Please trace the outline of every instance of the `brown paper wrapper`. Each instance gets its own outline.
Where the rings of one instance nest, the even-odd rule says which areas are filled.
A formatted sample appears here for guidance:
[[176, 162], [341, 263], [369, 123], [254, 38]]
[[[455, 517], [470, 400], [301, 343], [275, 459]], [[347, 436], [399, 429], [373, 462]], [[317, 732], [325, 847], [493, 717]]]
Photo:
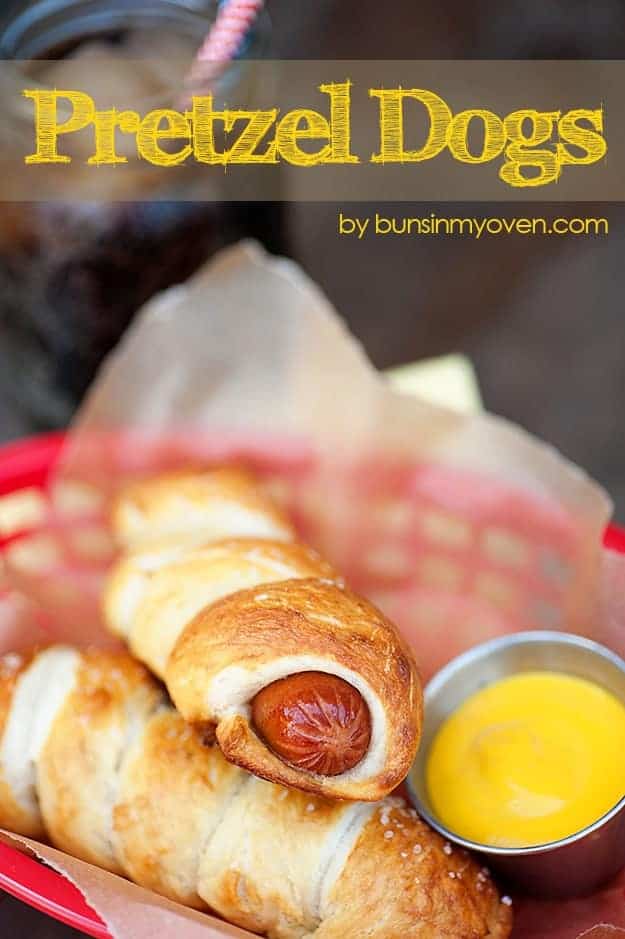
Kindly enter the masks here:
[[79, 889], [90, 906], [104, 918], [111, 935], [116, 939], [151, 939], [157, 936], [182, 936], [189, 939], [249, 939], [250, 933], [202, 913], [187, 909], [121, 878], [71, 857], [49, 846], [5, 832], [0, 831], [0, 837], [4, 842], [41, 860], [65, 877]]

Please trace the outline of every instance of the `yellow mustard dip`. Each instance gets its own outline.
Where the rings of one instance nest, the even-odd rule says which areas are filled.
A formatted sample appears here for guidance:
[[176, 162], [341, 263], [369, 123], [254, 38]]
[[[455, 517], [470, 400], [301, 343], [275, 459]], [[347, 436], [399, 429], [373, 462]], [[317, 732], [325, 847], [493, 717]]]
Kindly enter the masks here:
[[625, 795], [625, 708], [615, 696], [590, 681], [557, 672], [525, 672], [498, 681], [469, 697], [440, 727], [427, 757], [426, 775], [428, 793], [434, 813], [453, 833], [486, 845], [518, 847], [536, 845], [566, 837], [595, 822]]

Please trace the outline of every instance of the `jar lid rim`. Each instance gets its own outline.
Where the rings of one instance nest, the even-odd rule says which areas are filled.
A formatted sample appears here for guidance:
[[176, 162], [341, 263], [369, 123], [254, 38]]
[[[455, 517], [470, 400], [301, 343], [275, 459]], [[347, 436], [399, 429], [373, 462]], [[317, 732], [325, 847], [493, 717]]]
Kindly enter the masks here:
[[56, 48], [62, 43], [115, 30], [123, 26], [146, 26], [174, 20], [201, 39], [215, 16], [217, 7], [215, 0], [145, 0], [140, 4], [126, 0], [33, 0], [26, 7], [13, 5], [0, 20], [0, 57], [7, 59], [25, 59], [44, 58], [46, 51]]

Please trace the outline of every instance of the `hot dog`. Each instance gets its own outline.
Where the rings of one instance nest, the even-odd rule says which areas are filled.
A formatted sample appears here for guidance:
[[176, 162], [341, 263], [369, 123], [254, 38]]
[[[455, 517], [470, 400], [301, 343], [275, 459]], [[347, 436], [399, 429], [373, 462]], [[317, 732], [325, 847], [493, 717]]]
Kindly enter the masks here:
[[[422, 716], [422, 697], [417, 670], [399, 635], [379, 610], [344, 587], [329, 581], [302, 578], [268, 584], [230, 594], [200, 611], [180, 634], [166, 666], [165, 681], [173, 702], [186, 721], [203, 732], [212, 729], [226, 759], [270, 781], [333, 798], [373, 801], [393, 790], [404, 779], [417, 752]], [[316, 719], [313, 692], [319, 695], [315, 704], [320, 710], [333, 704], [324, 725]], [[286, 728], [304, 703], [303, 724], [291, 731]], [[332, 708], [346, 712], [335, 720]]]
[[303, 672], [273, 682], [256, 695], [252, 703], [252, 721], [256, 730], [274, 752], [293, 766], [326, 776], [336, 776], [348, 771], [361, 761], [368, 749], [371, 736], [371, 720], [367, 706], [358, 690], [338, 676], [320, 672]]
[[[441, 939], [506, 939], [511, 931], [511, 912], [478, 862], [457, 849], [451, 854], [444, 841], [398, 798], [371, 804], [327, 800], [254, 779], [225, 760], [218, 747], [206, 748], [166, 700], [161, 687], [127, 654], [56, 647], [23, 655], [13, 654], [0, 659], [0, 827], [45, 840], [87, 862], [129, 878], [144, 887], [200, 911], [210, 909], [232, 923], [273, 939], [394, 939]], [[206, 919], [206, 935], [217, 935]]]
[[208, 741], [216, 740], [227, 760], [266, 780], [329, 798], [374, 801], [390, 793], [405, 777], [417, 752], [422, 722], [422, 691], [416, 662], [394, 625], [378, 609], [346, 588], [339, 574], [310, 548], [273, 532], [275, 509], [252, 477], [232, 479], [232, 470], [221, 469], [147, 479], [121, 492], [111, 516], [116, 536], [128, 551], [115, 565], [104, 598], [104, 615], [112, 631], [126, 639], [132, 652], [163, 680], [178, 711]]

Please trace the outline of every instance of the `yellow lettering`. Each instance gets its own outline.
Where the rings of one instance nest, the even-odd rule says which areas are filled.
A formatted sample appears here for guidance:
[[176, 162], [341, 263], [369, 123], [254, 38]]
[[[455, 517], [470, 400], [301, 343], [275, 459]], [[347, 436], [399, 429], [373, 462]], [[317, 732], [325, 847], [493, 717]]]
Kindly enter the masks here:
[[[454, 117], [448, 129], [447, 141], [450, 152], [456, 160], [471, 164], [479, 164], [486, 163], [497, 157], [503, 151], [506, 141], [503, 121], [491, 111], [478, 109], [462, 111]], [[473, 119], [482, 121], [484, 126], [484, 140], [481, 154], [474, 155], [470, 152], [468, 144], [468, 135], [470, 123]]]
[[[277, 130], [276, 139], [279, 153], [288, 163], [298, 166], [313, 166], [325, 162], [332, 152], [330, 141], [331, 133], [329, 122], [320, 114], [313, 110], [299, 109], [289, 112], [281, 121]], [[298, 146], [298, 140], [322, 140], [326, 142], [325, 146], [319, 150], [310, 153], [303, 150]]]
[[[550, 142], [554, 127], [560, 116], [560, 112], [539, 112], [527, 109], [513, 112], [504, 119], [504, 127], [509, 143], [505, 150], [506, 160], [500, 169], [499, 176], [505, 182], [514, 187], [535, 187], [545, 185], [557, 180], [561, 172], [559, 161], [554, 147], [550, 149], [542, 145]], [[533, 169], [537, 171], [531, 177], [524, 173], [523, 169]]]
[[222, 162], [222, 155], [217, 152], [215, 142], [214, 122], [216, 114], [213, 110], [213, 98], [211, 94], [204, 96], [193, 96], [193, 107], [190, 115], [193, 123], [193, 143], [195, 159], [202, 164], [215, 165]]
[[[193, 110], [191, 115], [193, 126], [193, 146], [195, 158], [198, 162], [210, 165], [249, 164], [273, 164], [278, 162], [276, 140], [271, 140], [264, 152], [258, 152], [259, 146], [277, 119], [278, 108], [267, 111], [254, 111], [235, 110], [213, 111], [213, 96], [193, 97]], [[236, 124], [241, 121], [246, 122], [236, 140], [228, 150], [225, 145], [227, 135], [232, 133]], [[220, 130], [220, 138], [223, 144], [223, 150], [218, 150], [216, 143], [216, 129]]]
[[[153, 111], [144, 117], [137, 132], [137, 149], [141, 158], [155, 165], [162, 167], [177, 166], [185, 162], [193, 150], [190, 141], [192, 134], [189, 117], [174, 110], [163, 109]], [[160, 141], [185, 141], [186, 145], [180, 150], [173, 152], [166, 151], [160, 145]]]
[[[566, 142], [585, 151], [585, 156], [575, 156], [562, 142], [558, 146], [558, 155], [560, 164], [587, 165], [593, 164], [605, 156], [607, 149], [607, 143], [603, 135], [603, 112], [600, 108], [595, 110], [578, 109], [570, 111], [561, 118], [558, 127], [560, 138]], [[578, 123], [581, 119], [590, 123], [593, 129], [580, 127]]]
[[[74, 91], [42, 90], [23, 90], [23, 95], [33, 101], [35, 106], [35, 128], [37, 151], [33, 154], [24, 158], [27, 165], [40, 164], [67, 164], [72, 162], [69, 156], [60, 155], [58, 151], [58, 137], [84, 129], [92, 123], [95, 115], [95, 107], [93, 99], [85, 93]], [[68, 102], [72, 111], [64, 122], [59, 123], [58, 103], [61, 99]]]
[[[183, 113], [173, 109], [157, 109], [143, 116], [133, 110], [97, 110], [93, 99], [83, 91], [26, 89], [21, 94], [33, 102], [36, 151], [24, 158], [26, 164], [71, 164], [73, 157], [59, 152], [61, 138], [93, 127], [95, 148], [87, 163], [94, 166], [127, 164], [130, 157], [118, 154], [116, 146], [121, 134], [134, 135], [138, 157], [161, 168], [183, 165], [192, 155], [198, 163], [211, 165], [288, 163], [302, 168], [326, 164], [360, 164], [361, 158], [352, 151], [352, 81], [319, 84], [318, 91], [329, 98], [322, 109], [296, 108], [283, 115], [278, 108], [263, 110], [214, 110], [213, 95], [193, 96], [192, 109]], [[485, 164], [504, 154], [498, 177], [510, 187], [538, 187], [557, 181], [564, 165], [591, 165], [607, 155], [603, 109], [573, 109], [564, 114], [523, 108], [502, 117], [492, 111], [480, 108], [467, 109], [454, 116], [445, 100], [432, 91], [421, 88], [400, 88], [370, 88], [369, 97], [378, 100], [379, 128], [379, 150], [369, 157], [373, 164], [414, 164], [435, 158], [447, 148], [453, 159], [468, 164]], [[414, 123], [409, 134], [408, 118]]]
[[334, 164], [360, 164], [360, 157], [351, 153], [351, 81], [341, 83], [322, 84], [318, 87], [321, 92], [330, 96], [331, 155], [324, 162]]
[[[391, 90], [381, 89], [370, 89], [369, 96], [380, 99], [380, 152], [371, 157], [372, 163], [393, 163], [418, 162], [430, 159], [436, 156], [445, 148], [447, 141], [447, 130], [452, 118], [452, 113], [446, 102], [433, 92], [421, 89], [404, 90], [400, 88]], [[406, 99], [416, 100], [422, 103], [426, 109], [430, 123], [427, 140], [421, 149], [408, 151], [404, 147], [404, 103]]]
[[274, 164], [278, 162], [277, 153], [277, 144], [275, 139], [271, 141], [264, 152], [256, 152], [262, 141], [277, 119], [278, 109], [274, 109], [267, 111], [223, 111], [224, 126], [227, 133], [231, 132], [238, 121], [245, 120], [247, 123], [232, 147], [222, 155], [224, 164]]
[[94, 113], [95, 140], [96, 148], [94, 155], [87, 160], [88, 165], [116, 165], [128, 163], [127, 157], [118, 156], [116, 152], [116, 131], [118, 127], [125, 133], [136, 133], [140, 123], [139, 115], [132, 111], [119, 112], [114, 109]]

